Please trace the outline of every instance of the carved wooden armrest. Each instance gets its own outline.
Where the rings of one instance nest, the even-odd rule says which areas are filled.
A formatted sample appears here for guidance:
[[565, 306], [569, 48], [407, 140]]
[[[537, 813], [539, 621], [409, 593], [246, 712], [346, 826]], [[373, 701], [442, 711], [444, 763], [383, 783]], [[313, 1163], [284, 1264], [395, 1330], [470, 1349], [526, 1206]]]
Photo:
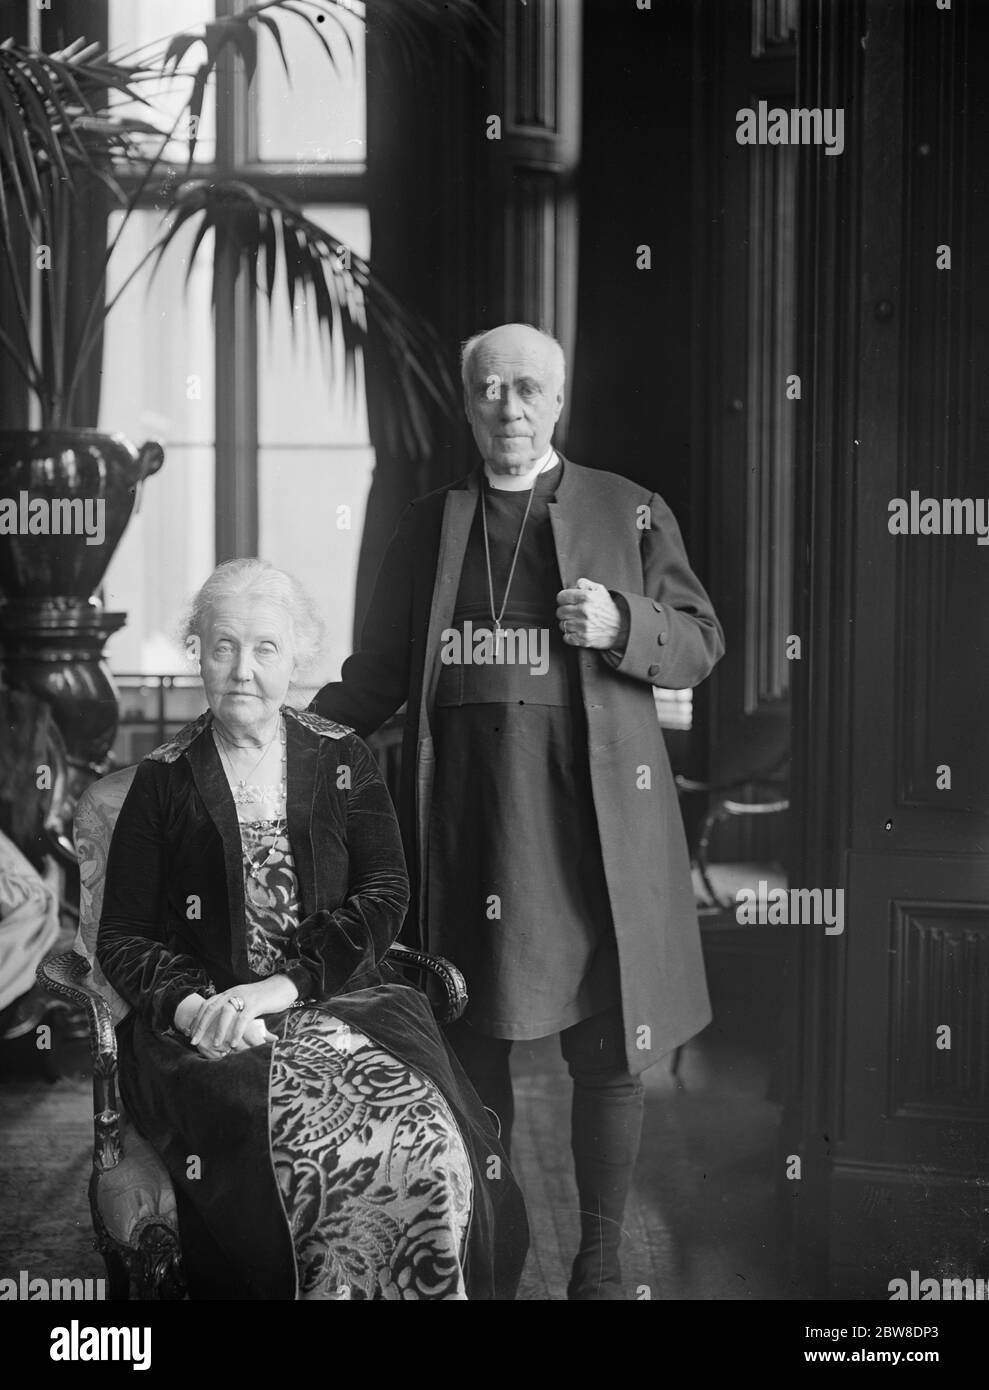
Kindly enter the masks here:
[[70, 951], [42, 961], [35, 975], [39, 985], [85, 1009], [89, 1026], [91, 1050], [94, 1058], [93, 1081], [94, 1105], [94, 1166], [100, 1171], [117, 1166], [122, 1155], [119, 1128], [119, 1110], [116, 1091], [117, 1043], [110, 1006], [100, 993], [83, 981], [91, 968], [89, 962], [76, 952]]
[[84, 977], [91, 972], [90, 962], [73, 950], [44, 959], [38, 968], [36, 978], [40, 986], [86, 1010], [90, 1033], [90, 1041], [94, 1056], [105, 1054], [116, 1056], [116, 1038], [109, 1004], [97, 990], [85, 982]]
[[433, 1009], [438, 1023], [444, 1025], [455, 1022], [463, 1013], [467, 1003], [467, 992], [465, 979], [460, 970], [445, 958], [430, 955], [395, 942], [390, 947], [385, 958], [390, 964], [400, 969], [413, 968], [435, 977], [443, 987], [445, 999], [443, 1004], [434, 1004]]

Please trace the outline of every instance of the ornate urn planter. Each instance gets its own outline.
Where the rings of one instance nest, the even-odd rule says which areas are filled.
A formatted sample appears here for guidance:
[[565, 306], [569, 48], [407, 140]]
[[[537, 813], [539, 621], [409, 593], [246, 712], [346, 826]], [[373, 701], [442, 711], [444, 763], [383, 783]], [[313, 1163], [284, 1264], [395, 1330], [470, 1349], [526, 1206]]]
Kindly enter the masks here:
[[6, 687], [35, 695], [48, 703], [64, 737], [75, 794], [94, 776], [105, 772], [118, 721], [117, 695], [102, 653], [107, 638], [125, 622], [125, 614], [108, 612], [95, 595], [136, 504], [143, 481], [161, 468], [164, 456], [160, 444], [149, 441], [137, 449], [121, 435], [108, 435], [89, 429], [53, 429], [36, 431], [0, 430], [0, 638]]

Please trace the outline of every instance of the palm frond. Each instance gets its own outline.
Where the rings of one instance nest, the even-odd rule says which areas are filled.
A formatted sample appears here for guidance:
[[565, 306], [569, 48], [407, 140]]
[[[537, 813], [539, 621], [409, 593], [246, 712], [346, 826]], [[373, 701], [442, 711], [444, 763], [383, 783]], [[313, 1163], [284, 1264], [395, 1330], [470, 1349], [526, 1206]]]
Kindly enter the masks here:
[[[262, 0], [243, 12], [248, 21], [261, 15], [263, 11], [273, 8], [294, 15], [305, 23], [319, 41], [331, 65], [339, 77], [339, 69], [332, 45], [319, 27], [319, 16], [307, 12], [306, 5], [315, 10], [319, 8], [315, 0]], [[352, 58], [354, 54], [352, 39], [345, 26], [337, 17], [333, 16], [349, 48]]]
[[[125, 124], [106, 109], [109, 91], [129, 92], [131, 71], [113, 63], [89, 45], [67, 59], [41, 53], [8, 42], [0, 46], [0, 114], [4, 119], [0, 138], [0, 177], [16, 194], [26, 221], [31, 225], [48, 213], [38, 173], [52, 166], [74, 192], [73, 171], [82, 171], [97, 156], [116, 152]], [[132, 132], [154, 128], [133, 118], [128, 122]], [[108, 137], [103, 143], [96, 137], [101, 132]]]
[[272, 12], [291, 16], [304, 24], [320, 44], [338, 77], [340, 72], [333, 44], [322, 26], [332, 27], [354, 58], [353, 38], [344, 16], [366, 25], [370, 18], [381, 27], [407, 64], [430, 62], [432, 51], [428, 41], [429, 30], [438, 28], [463, 49], [466, 56], [476, 56], [478, 36], [492, 28], [473, 0], [375, 0], [370, 13], [364, 0], [258, 0], [232, 15], [224, 16], [172, 36], [161, 60], [161, 70], [174, 76], [182, 62], [197, 43], [205, 45], [205, 55], [195, 72], [187, 110], [193, 119], [189, 134], [187, 172], [191, 169], [207, 84], [227, 50], [234, 50], [242, 60], [249, 84], [255, 75], [258, 58], [258, 25], [272, 36], [288, 79], [292, 81], [280, 27]]
[[[175, 139], [183, 139], [191, 173], [200, 119], [190, 120], [188, 138], [179, 131], [185, 118], [201, 117], [211, 76], [228, 60], [242, 67], [249, 83], [257, 71], [259, 34], [267, 33], [291, 82], [283, 27], [289, 17], [314, 37], [339, 76], [338, 56], [354, 55], [353, 22], [372, 23], [402, 60], [427, 65], [438, 50], [431, 34], [439, 33], [465, 58], [476, 55], [475, 40], [493, 29], [472, 0], [257, 0], [237, 12], [144, 46], [125, 57], [80, 38], [49, 54], [6, 40], [0, 41], [0, 252], [8, 272], [23, 350], [10, 332], [0, 337], [0, 351], [13, 358], [38, 395], [46, 420], [53, 408], [69, 415], [80, 374], [99, 341], [100, 326], [149, 263], [154, 270], [184, 227], [195, 223], [190, 269], [210, 230], [237, 249], [243, 267], [272, 305], [284, 281], [293, 335], [298, 317], [311, 314], [331, 367], [339, 357], [346, 392], [356, 390], [357, 367], [370, 327], [377, 329], [396, 375], [395, 409], [385, 424], [415, 453], [425, 450], [430, 404], [448, 406], [454, 397], [437, 340], [353, 252], [346, 266], [340, 256], [344, 246], [289, 203], [241, 181], [210, 185], [190, 179], [169, 201], [169, 215], [159, 238], [108, 301], [103, 300], [108, 268], [125, 228]], [[48, 382], [31, 342], [29, 307], [19, 273], [23, 248], [14, 223], [20, 217], [29, 237], [46, 240], [68, 237], [70, 199], [90, 190], [94, 178], [124, 211], [123, 221], [107, 244], [100, 274], [79, 332], [72, 343], [62, 342], [67, 275], [54, 275], [45, 282], [50, 349], [60, 357]], [[177, 115], [166, 117], [146, 86], [160, 84], [163, 77], [190, 82]], [[127, 192], [116, 175], [123, 164], [140, 175]], [[214, 264], [213, 302], [218, 291]]]
[[0, 176], [14, 186], [26, 226], [35, 226], [46, 213], [34, 153], [38, 144], [44, 146], [49, 138], [48, 124], [43, 131], [35, 131], [30, 113], [23, 113], [16, 80], [12, 75], [12, 69], [17, 66], [4, 61], [5, 55], [0, 51]]
[[272, 35], [277, 47], [288, 83], [291, 85], [291, 73], [280, 31], [276, 22], [270, 17], [263, 14], [258, 14], [258, 22]]
[[371, 24], [388, 40], [388, 44], [409, 67], [432, 64], [437, 48], [429, 42], [431, 33], [438, 31], [471, 62], [480, 56], [482, 42], [495, 32], [493, 24], [472, 0], [321, 0], [325, 7], [357, 14], [366, 25]]
[[430, 35], [437, 31], [452, 44], [460, 48], [467, 58], [476, 59], [480, 52], [480, 41], [494, 33], [494, 26], [473, 0], [320, 0], [320, 7], [357, 15], [365, 25], [373, 24], [408, 63], [418, 63], [430, 58], [436, 47], [429, 43]]
[[[429, 402], [444, 410], [456, 407], [456, 396], [436, 336], [403, 306], [366, 261], [286, 199], [239, 180], [188, 180], [176, 191], [171, 217], [148, 255], [153, 258], [152, 275], [183, 230], [198, 219], [187, 275], [209, 230], [236, 250], [242, 267], [271, 305], [277, 296], [280, 271], [293, 339], [300, 318], [312, 312], [330, 376], [341, 365], [344, 389], [351, 396], [357, 389], [356, 369], [372, 323], [379, 332], [397, 382], [391, 427], [405, 448], [418, 458], [428, 450]], [[219, 292], [214, 256], [213, 303]]]
[[172, 37], [161, 60], [161, 71], [174, 76], [183, 60], [194, 46], [200, 43], [205, 47], [205, 56], [194, 72], [192, 88], [186, 107], [191, 118], [188, 142], [187, 173], [193, 163], [207, 84], [226, 53], [231, 50], [241, 58], [249, 84], [253, 80], [258, 60], [258, 23], [272, 35], [286, 72], [291, 80], [283, 39], [278, 24], [266, 11], [274, 9], [293, 14], [308, 25], [319, 40], [338, 75], [339, 71], [332, 49], [319, 29], [317, 20], [292, 0], [262, 0], [232, 15], [209, 21], [193, 30], [182, 31]]

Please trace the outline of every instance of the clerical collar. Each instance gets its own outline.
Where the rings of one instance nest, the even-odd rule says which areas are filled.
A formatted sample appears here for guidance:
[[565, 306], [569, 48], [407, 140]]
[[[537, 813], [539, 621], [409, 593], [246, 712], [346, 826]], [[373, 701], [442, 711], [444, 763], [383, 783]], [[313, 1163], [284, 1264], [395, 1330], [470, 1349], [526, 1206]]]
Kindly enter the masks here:
[[538, 475], [551, 469], [557, 461], [557, 456], [552, 444], [544, 455], [536, 462], [528, 473], [521, 475], [503, 475], [493, 473], [488, 464], [484, 463], [484, 473], [491, 487], [497, 490], [512, 491], [531, 490]]

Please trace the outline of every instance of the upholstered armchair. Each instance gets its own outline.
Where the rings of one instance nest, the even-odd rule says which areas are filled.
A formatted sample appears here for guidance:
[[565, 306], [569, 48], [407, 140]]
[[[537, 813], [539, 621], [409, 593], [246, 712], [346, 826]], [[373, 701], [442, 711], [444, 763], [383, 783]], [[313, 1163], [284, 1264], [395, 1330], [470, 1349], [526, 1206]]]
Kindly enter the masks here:
[[[93, 1059], [94, 1146], [89, 1198], [97, 1246], [106, 1263], [109, 1299], [177, 1299], [185, 1296], [174, 1192], [165, 1165], [129, 1121], [118, 1100], [116, 1026], [127, 1014], [128, 1006], [105, 979], [94, 954], [101, 913], [105, 871], [113, 827], [136, 769], [127, 767], [92, 784], [80, 798], [74, 818], [74, 843], [80, 878], [79, 926], [73, 950], [44, 961], [37, 971], [39, 984], [87, 1010]], [[463, 1012], [467, 999], [463, 976], [450, 962], [395, 944], [388, 950], [388, 962], [414, 977], [426, 990], [438, 1023], [454, 1022]]]

